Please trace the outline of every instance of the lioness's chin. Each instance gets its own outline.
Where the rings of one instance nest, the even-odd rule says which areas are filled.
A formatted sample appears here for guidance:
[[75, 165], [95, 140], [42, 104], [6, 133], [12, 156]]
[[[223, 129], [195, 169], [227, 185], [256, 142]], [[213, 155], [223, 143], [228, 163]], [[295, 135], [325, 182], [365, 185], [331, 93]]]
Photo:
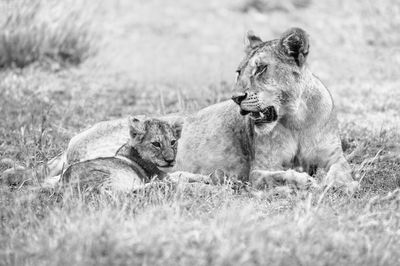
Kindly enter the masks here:
[[272, 121], [274, 122], [266, 123], [255, 123], [254, 127], [256, 134], [262, 135], [269, 134], [273, 129], [276, 126], [277, 122], [278, 121]]

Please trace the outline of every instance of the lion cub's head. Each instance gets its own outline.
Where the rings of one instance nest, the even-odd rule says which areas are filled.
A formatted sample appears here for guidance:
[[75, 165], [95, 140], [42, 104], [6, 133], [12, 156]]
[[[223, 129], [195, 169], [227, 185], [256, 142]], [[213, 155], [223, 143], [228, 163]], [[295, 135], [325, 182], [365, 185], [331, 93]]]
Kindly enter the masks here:
[[237, 68], [237, 79], [235, 85], [235, 91], [232, 98], [240, 107], [242, 115], [248, 115], [254, 120], [256, 131], [261, 132], [267, 132], [273, 128], [279, 120], [284, 118], [293, 108], [293, 103], [299, 96], [301, 88], [308, 82], [307, 77], [308, 73], [304, 67], [309, 50], [309, 42], [307, 34], [304, 30], [298, 28], [294, 28], [285, 32], [280, 39], [264, 42], [258, 37], [251, 32], [248, 33], [248, 44], [245, 57]]
[[175, 163], [178, 141], [181, 134], [183, 123], [182, 119], [171, 124], [168, 122], [154, 118], [147, 118], [143, 116], [131, 116], [129, 119], [129, 126], [130, 138], [128, 144], [131, 147], [135, 149], [143, 160], [153, 163], [158, 167], [172, 167]]

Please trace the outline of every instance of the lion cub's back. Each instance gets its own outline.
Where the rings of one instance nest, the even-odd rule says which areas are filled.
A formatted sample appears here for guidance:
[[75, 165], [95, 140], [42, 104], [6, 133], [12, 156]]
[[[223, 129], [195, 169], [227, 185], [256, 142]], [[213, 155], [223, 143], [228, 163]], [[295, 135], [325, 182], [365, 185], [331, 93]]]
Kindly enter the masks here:
[[129, 130], [127, 118], [100, 122], [72, 138], [68, 146], [67, 153], [67, 164], [70, 164], [102, 157], [111, 157], [115, 155], [119, 148], [127, 142], [129, 138]]

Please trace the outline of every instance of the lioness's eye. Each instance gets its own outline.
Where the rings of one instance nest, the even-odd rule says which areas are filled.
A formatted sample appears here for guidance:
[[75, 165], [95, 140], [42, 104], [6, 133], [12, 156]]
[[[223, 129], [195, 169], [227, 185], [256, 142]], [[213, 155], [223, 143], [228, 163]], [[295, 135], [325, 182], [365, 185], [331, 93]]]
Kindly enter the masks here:
[[160, 142], [151, 142], [152, 145], [157, 148], [161, 148], [161, 146]]
[[255, 75], [257, 75], [261, 74], [267, 70], [268, 66], [269, 65], [260, 65], [258, 66], [257, 66], [256, 70]]
[[174, 146], [176, 144], [176, 140], [171, 140], [171, 146]]

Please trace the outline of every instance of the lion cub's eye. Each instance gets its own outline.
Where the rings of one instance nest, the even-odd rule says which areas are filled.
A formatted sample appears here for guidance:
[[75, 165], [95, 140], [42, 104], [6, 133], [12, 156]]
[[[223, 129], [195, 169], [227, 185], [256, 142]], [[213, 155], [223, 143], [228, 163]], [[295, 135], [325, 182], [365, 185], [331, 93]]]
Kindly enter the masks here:
[[268, 69], [268, 65], [261, 65], [257, 66], [256, 70], [255, 75], [259, 75], [266, 71]]
[[171, 146], [174, 146], [176, 144], [176, 140], [171, 140]]
[[157, 148], [161, 148], [161, 146], [160, 142], [151, 142], [152, 145]]

